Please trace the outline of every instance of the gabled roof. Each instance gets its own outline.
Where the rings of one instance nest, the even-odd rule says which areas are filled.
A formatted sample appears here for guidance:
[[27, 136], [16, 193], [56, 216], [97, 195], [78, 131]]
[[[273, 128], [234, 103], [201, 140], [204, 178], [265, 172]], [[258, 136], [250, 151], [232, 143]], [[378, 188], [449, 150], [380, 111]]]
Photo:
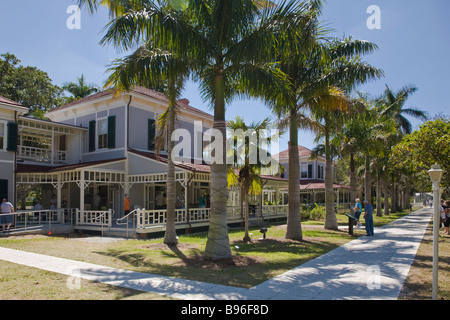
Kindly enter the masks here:
[[27, 108], [23, 106], [19, 103], [5, 97], [1, 96], [0, 97], [0, 105], [2, 105], [14, 110], [24, 112], [28, 111], [28, 108]]
[[19, 103], [2, 96], [0, 96], [0, 103], [5, 104], [13, 105], [18, 106], [23, 106]]
[[[108, 89], [103, 91], [102, 91], [80, 99], [71, 102], [54, 109], [54, 110], [47, 112], [50, 114], [55, 111], [57, 111], [75, 106], [81, 104], [93, 101], [110, 96], [113, 97], [116, 92], [114, 89]], [[132, 89], [130, 93], [136, 93], [144, 96], [150, 98], [155, 99], [159, 101], [163, 104], [168, 104], [169, 100], [165, 95], [157, 91], [140, 86], [136, 86], [136, 87]], [[212, 115], [189, 105], [189, 100], [185, 99], [180, 99], [178, 102], [178, 107], [182, 110], [188, 111], [213, 119]]]
[[[298, 146], [298, 154], [300, 158], [308, 157], [309, 158], [311, 156], [312, 152], [311, 150], [307, 148], [302, 146]], [[274, 159], [278, 159], [279, 163], [280, 162], [283, 160], [288, 160], [289, 158], [289, 149], [287, 149], [273, 156]]]
[[[202, 173], [210, 173], [210, 165], [206, 164], [207, 163], [202, 162], [202, 164], [198, 164], [185, 162], [174, 162], [175, 166], [181, 169], [183, 169], [197, 172]], [[147, 158], [161, 162], [167, 164], [167, 155], [158, 155], [158, 157], [155, 153], [151, 152], [146, 152], [129, 148], [128, 151]]]

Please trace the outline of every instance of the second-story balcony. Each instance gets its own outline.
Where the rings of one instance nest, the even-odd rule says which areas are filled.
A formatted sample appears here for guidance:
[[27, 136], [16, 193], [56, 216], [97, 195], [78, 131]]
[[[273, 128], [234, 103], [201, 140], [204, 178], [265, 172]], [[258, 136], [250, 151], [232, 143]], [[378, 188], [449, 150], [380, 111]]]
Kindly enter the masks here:
[[50, 164], [55, 165], [62, 165], [67, 164], [67, 151], [62, 150], [58, 150], [28, 146], [19, 145], [17, 155], [19, 161], [30, 161]]
[[43, 120], [24, 117], [20, 117], [18, 121], [19, 126], [18, 133], [17, 161], [22, 162], [33, 163], [53, 166], [70, 164], [72, 162], [76, 163], [80, 157], [80, 149], [71, 147], [71, 152], [67, 147], [69, 138], [72, 145], [80, 146], [83, 134], [81, 132], [84, 128]]

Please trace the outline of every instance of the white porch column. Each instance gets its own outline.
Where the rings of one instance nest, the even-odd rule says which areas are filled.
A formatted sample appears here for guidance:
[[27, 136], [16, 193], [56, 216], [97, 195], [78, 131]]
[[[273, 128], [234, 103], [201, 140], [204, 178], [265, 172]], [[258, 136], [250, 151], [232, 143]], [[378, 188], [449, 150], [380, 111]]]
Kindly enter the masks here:
[[185, 173], [184, 194], [184, 199], [185, 203], [184, 205], [186, 212], [186, 218], [189, 213], [188, 210], [188, 183], [189, 183], [188, 179], [188, 175], [189, 174]]
[[278, 200], [279, 196], [279, 187], [277, 184], [275, 187], [275, 211], [277, 215], [278, 213], [278, 202], [279, 198]]
[[82, 169], [80, 172], [79, 189], [80, 187], [80, 213], [84, 218], [84, 209], [85, 205], [84, 201], [85, 197], [85, 185], [84, 172]]
[[[54, 165], [54, 161], [55, 151], [54, 153], [55, 148], [54, 133], [54, 128], [52, 127], [51, 144], [52, 148], [51, 149], [51, 165]], [[58, 203], [60, 203], [60, 200], [58, 200]], [[59, 209], [59, 206], [58, 207]]]

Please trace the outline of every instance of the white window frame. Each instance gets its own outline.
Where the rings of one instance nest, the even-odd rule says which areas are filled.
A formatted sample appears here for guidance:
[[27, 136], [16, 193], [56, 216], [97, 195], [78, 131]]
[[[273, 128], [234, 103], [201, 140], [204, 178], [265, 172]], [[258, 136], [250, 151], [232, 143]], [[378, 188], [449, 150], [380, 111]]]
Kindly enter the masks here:
[[[301, 162], [300, 165], [300, 178], [303, 179], [308, 179], [308, 162]], [[303, 168], [307, 169], [305, 170], [307, 171], [303, 171]], [[305, 172], [305, 176], [303, 176], [303, 172]]]
[[3, 124], [4, 128], [3, 129], [3, 146], [0, 146], [0, 151], [6, 151], [7, 145], [7, 121], [0, 120], [0, 123]]

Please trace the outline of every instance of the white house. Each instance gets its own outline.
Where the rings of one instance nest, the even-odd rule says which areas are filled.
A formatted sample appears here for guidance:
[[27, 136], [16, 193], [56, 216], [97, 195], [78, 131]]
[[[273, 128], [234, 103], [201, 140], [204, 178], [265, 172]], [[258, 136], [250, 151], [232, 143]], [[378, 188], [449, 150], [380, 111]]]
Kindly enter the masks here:
[[[140, 234], [163, 230], [166, 218], [165, 199], [167, 176], [167, 154], [164, 148], [158, 155], [155, 150], [156, 120], [166, 109], [169, 100], [163, 94], [143, 87], [137, 87], [129, 92], [118, 93], [112, 90], [106, 90], [57, 108], [45, 114], [51, 121], [30, 118], [20, 115], [28, 110], [7, 99], [0, 100], [0, 134], [1, 152], [0, 165], [5, 166], [0, 181], [7, 181], [1, 190], [21, 209], [30, 209], [26, 199], [32, 190], [38, 190], [42, 204], [46, 210], [53, 205], [58, 208], [65, 207], [65, 218], [59, 213], [52, 214], [52, 219], [67, 219], [67, 210], [71, 207], [76, 214], [73, 221], [75, 228], [86, 230], [113, 226], [113, 221], [124, 217], [124, 194], [129, 194], [132, 209]], [[213, 125], [213, 116], [189, 105], [187, 98], [177, 102], [180, 112], [175, 127], [188, 131], [191, 137], [191, 157], [182, 154], [177, 157], [175, 174], [177, 201], [176, 205], [177, 225], [181, 228], [193, 225], [207, 225], [209, 220], [209, 208], [199, 208], [198, 199], [204, 195], [208, 203], [210, 172], [210, 166], [203, 161], [203, 133]], [[263, 219], [287, 215], [287, 177], [264, 176], [264, 193], [252, 203], [253, 212]], [[324, 189], [323, 185], [324, 160], [320, 159], [312, 161], [308, 159], [310, 151], [299, 146], [301, 176], [302, 202], [320, 202]], [[229, 190], [228, 217], [229, 222], [242, 222], [240, 193], [237, 188]], [[281, 163], [287, 165], [286, 150], [277, 155]], [[335, 185], [338, 195], [345, 186]]]

